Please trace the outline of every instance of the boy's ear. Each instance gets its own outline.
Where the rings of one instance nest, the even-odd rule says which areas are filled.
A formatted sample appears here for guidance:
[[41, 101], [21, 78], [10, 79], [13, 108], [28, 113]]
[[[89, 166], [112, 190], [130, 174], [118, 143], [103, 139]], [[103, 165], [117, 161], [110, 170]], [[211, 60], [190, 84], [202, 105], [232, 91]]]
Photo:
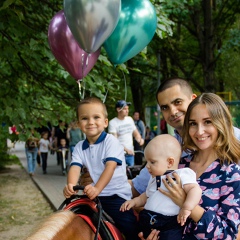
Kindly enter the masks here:
[[108, 126], [108, 118], [106, 118], [105, 121], [105, 128], [109, 127]]
[[173, 157], [169, 157], [167, 160], [168, 164], [168, 167], [171, 168], [174, 164], [175, 161]]

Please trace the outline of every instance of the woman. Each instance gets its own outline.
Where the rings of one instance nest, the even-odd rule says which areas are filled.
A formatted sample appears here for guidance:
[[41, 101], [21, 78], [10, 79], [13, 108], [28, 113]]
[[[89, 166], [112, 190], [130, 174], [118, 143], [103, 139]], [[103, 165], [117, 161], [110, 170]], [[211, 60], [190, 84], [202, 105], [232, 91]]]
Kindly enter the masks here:
[[80, 129], [77, 122], [75, 121], [76, 122], [72, 122], [67, 130], [67, 134], [66, 134], [68, 141], [69, 139], [69, 144], [71, 153], [71, 155], [73, 151], [76, 144], [80, 141], [84, 139], [85, 137], [83, 133]]
[[[220, 97], [212, 93], [204, 93], [192, 101], [188, 108], [185, 118], [183, 130], [183, 150], [190, 152], [189, 157], [181, 160], [181, 167], [189, 167], [196, 172], [197, 180], [203, 191], [202, 198], [197, 206], [193, 209], [184, 229], [183, 239], [236, 239], [238, 230], [240, 210], [239, 204], [240, 180], [240, 167], [238, 164], [240, 157], [240, 142], [234, 137], [233, 127], [230, 112]], [[165, 184], [169, 192], [161, 191], [172, 199], [175, 203], [181, 207], [186, 197], [181, 187], [179, 177], [175, 175], [178, 184], [173, 185]], [[157, 232], [152, 232], [147, 239], [152, 240], [157, 239]], [[173, 180], [169, 178], [170, 184]]]
[[36, 163], [38, 152], [38, 145], [39, 139], [35, 137], [34, 132], [34, 130], [31, 130], [31, 134], [26, 141], [25, 146], [25, 150], [27, 159], [28, 167], [28, 172], [31, 177], [34, 176], [35, 169], [36, 167]]

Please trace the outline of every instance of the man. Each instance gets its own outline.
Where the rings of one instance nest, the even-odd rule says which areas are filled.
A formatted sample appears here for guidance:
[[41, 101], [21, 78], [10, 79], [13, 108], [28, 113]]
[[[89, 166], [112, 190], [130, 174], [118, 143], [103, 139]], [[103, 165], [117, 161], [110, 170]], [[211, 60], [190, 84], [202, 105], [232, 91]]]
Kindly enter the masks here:
[[[144, 122], [140, 119], [140, 115], [139, 112], [135, 111], [133, 115], [133, 119], [136, 127], [142, 138], [143, 139], [145, 139], [145, 133], [146, 131]], [[137, 142], [135, 138], [134, 137], [133, 141], [135, 153], [135, 164], [138, 165], [142, 165], [142, 162], [143, 154], [139, 152], [135, 152], [138, 151], [143, 151], [143, 147], [139, 145], [138, 140]]]
[[129, 166], [133, 166], [134, 164], [134, 154], [133, 137], [135, 138], [138, 143], [139, 143], [141, 147], [144, 143], [144, 139], [142, 139], [136, 127], [132, 118], [132, 117], [128, 116], [129, 112], [129, 106], [131, 103], [124, 100], [119, 100], [116, 104], [117, 117], [116, 117], [109, 121], [108, 132], [112, 134], [119, 139], [120, 142], [124, 147], [126, 164]]
[[[193, 92], [191, 87], [186, 80], [179, 78], [173, 78], [163, 82], [159, 87], [156, 94], [157, 101], [160, 107], [163, 116], [167, 123], [171, 126], [175, 128], [175, 136], [180, 143], [183, 141], [181, 137], [182, 131], [185, 115], [187, 111], [188, 106], [197, 96]], [[150, 177], [148, 170], [144, 168], [137, 177], [130, 181], [129, 181], [132, 186], [132, 191], [134, 197], [139, 195], [145, 191]], [[240, 140], [240, 129], [234, 128], [235, 136]], [[186, 152], [182, 152], [182, 157], [186, 156]]]

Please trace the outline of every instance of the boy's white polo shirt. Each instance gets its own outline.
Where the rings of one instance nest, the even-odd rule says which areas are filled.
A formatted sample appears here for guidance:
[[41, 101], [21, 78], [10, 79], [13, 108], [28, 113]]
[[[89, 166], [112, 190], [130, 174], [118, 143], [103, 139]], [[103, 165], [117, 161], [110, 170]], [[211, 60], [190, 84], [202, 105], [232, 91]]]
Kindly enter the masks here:
[[98, 196], [111, 196], [115, 194], [127, 200], [131, 199], [132, 195], [131, 191], [131, 187], [128, 181], [126, 173], [126, 166], [123, 146], [122, 146], [117, 138], [111, 134], [107, 134], [106, 132], [102, 132], [100, 136], [97, 141], [93, 144], [89, 145], [87, 139], [79, 142], [75, 147], [72, 156], [71, 166], [76, 165], [82, 168], [84, 166], [87, 168], [93, 181], [93, 185], [95, 185], [105, 168], [105, 163], [108, 161], [113, 161], [117, 162], [117, 166], [111, 179], [107, 186], [103, 190]]

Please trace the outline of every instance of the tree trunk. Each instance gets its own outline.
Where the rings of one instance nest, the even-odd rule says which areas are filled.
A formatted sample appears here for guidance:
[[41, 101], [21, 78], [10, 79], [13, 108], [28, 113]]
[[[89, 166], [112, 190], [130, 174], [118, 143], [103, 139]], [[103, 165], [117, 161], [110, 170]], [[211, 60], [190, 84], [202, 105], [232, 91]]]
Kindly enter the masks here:
[[214, 76], [214, 72], [215, 66], [214, 59], [213, 38], [213, 34], [212, 13], [212, 8], [213, 8], [212, 4], [213, 4], [212, 0], [203, 0], [202, 3], [203, 10], [204, 16], [204, 58], [203, 65], [204, 79], [205, 91], [210, 92], [215, 92], [216, 90], [215, 85], [216, 87]]
[[130, 70], [134, 68], [134, 64], [133, 63], [130, 59], [128, 62], [129, 71], [130, 85], [132, 94], [133, 104], [133, 111], [136, 111], [140, 113], [140, 117], [145, 123], [145, 110], [143, 105], [144, 93], [142, 86], [142, 79], [141, 75], [136, 73], [136, 72]]

